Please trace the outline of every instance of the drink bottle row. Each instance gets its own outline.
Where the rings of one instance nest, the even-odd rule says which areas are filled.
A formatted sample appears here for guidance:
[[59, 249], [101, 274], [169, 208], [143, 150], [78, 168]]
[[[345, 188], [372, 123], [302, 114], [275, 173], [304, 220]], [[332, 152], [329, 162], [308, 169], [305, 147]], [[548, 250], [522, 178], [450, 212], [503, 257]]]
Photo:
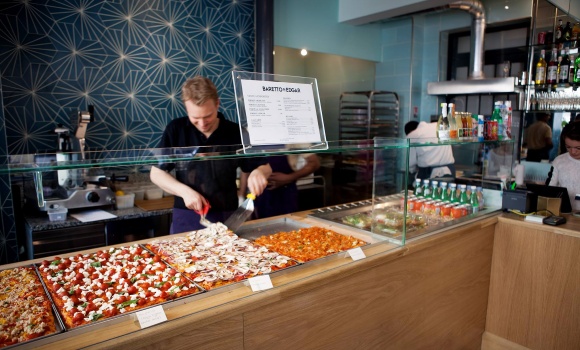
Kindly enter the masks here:
[[560, 50], [553, 48], [550, 61], [546, 63], [545, 50], [540, 50], [540, 57], [537, 62], [536, 65], [534, 81], [536, 85], [542, 85], [546, 84], [550, 85], [555, 84], [573, 84], [580, 83], [580, 54], [576, 57], [568, 51], [569, 49]]
[[567, 22], [566, 26], [563, 26], [563, 21], [560, 19], [555, 31], [555, 42], [558, 49], [569, 48], [577, 48], [580, 43], [578, 42], [580, 35], [580, 23], [576, 21], [576, 23], [573, 27], [570, 21]]
[[477, 213], [483, 207], [484, 203], [482, 188], [477, 186], [468, 186], [464, 184], [458, 185], [454, 183], [440, 182], [436, 180], [420, 179], [416, 179], [414, 195], [407, 197], [407, 209], [409, 212], [420, 213], [454, 219], [465, 216], [472, 213]]
[[437, 124], [437, 136], [439, 140], [445, 141], [449, 140], [480, 141], [493, 140], [495, 141], [508, 140], [512, 138], [511, 132], [512, 126], [512, 110], [511, 101], [495, 101], [492, 115], [488, 116], [473, 114], [466, 112], [455, 112], [455, 107], [453, 103], [441, 103], [441, 112]]

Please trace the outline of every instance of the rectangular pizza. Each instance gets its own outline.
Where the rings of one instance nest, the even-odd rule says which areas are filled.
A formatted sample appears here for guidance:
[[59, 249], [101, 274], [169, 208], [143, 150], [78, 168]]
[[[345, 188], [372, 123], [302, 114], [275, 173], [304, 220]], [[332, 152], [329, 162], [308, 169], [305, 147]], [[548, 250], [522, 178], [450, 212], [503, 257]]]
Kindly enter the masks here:
[[205, 229], [191, 232], [186, 236], [176, 237], [152, 241], [145, 246], [157, 254], [161, 255], [164, 260], [207, 290], [237, 282], [261, 274], [265, 274], [295, 265], [297, 263], [288, 257], [256, 245], [250, 241], [239, 237], [220, 223], [216, 223]]
[[56, 320], [53, 312], [52, 305], [33, 267], [21, 267], [0, 271], [0, 348], [20, 343], [57, 332]]
[[179, 272], [165, 264], [158, 255], [155, 255], [138, 245], [127, 247], [112, 248], [87, 254], [80, 254], [65, 258], [56, 257], [50, 260], [45, 260], [37, 267], [68, 329], [73, 328], [157, 304], [201, 291], [196, 285], [182, 276]]
[[263, 246], [271, 250], [288, 256], [302, 263], [368, 244], [366, 242], [351, 236], [346, 236], [325, 228], [314, 226], [313, 227], [303, 228], [287, 232], [281, 232], [274, 234], [260, 237], [253, 242], [258, 245]]

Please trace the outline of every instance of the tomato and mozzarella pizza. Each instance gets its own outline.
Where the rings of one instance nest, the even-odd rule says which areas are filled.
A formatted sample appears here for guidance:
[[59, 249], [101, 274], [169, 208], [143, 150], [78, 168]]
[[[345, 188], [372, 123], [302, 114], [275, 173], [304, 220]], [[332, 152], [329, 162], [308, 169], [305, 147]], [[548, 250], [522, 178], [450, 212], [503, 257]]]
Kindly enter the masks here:
[[238, 237], [224, 225], [220, 223], [216, 223], [205, 229], [191, 232], [186, 236], [177, 237], [153, 241], [146, 245], [147, 248], [162, 256], [164, 260], [207, 290], [239, 281], [261, 274], [265, 274], [297, 264], [292, 259], [275, 252], [270, 251], [266, 248], [254, 245], [251, 241]]
[[367, 244], [368, 243], [350, 236], [346, 236], [325, 228], [313, 226], [315, 227], [301, 228], [297, 230], [286, 232], [281, 232], [274, 234], [260, 237], [253, 242], [257, 244], [290, 257], [300, 262], [305, 262], [330, 255], [338, 252], [347, 250]]
[[36, 273], [33, 267], [21, 267], [17, 268], [0, 271], [0, 348], [19, 343], [56, 332], [56, 321], [52, 311], [52, 306]]
[[90, 254], [80, 254], [67, 258], [57, 257], [51, 260], [46, 260], [39, 266], [39, 270], [67, 327], [71, 328], [75, 327], [163, 302], [200, 291], [198, 287], [174, 269], [169, 267], [157, 256], [137, 245], [98, 251]]

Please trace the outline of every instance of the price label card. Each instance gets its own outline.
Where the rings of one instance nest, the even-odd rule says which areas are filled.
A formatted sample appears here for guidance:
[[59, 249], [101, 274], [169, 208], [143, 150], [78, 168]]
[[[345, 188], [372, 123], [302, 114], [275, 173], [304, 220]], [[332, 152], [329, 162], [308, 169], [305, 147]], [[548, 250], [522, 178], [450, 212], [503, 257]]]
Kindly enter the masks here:
[[358, 248], [351, 249], [347, 251], [350, 256], [354, 261], [359, 260], [366, 258], [366, 256], [363, 251], [360, 247], [356, 247]]
[[136, 313], [137, 318], [142, 329], [149, 327], [162, 322], [167, 321], [167, 318], [163, 308], [160, 304], [159, 306], [154, 307], [140, 311]]
[[273, 285], [269, 275], [261, 275], [263, 276], [259, 276], [253, 277], [248, 279], [249, 282], [253, 292], [270, 289], [273, 288]]

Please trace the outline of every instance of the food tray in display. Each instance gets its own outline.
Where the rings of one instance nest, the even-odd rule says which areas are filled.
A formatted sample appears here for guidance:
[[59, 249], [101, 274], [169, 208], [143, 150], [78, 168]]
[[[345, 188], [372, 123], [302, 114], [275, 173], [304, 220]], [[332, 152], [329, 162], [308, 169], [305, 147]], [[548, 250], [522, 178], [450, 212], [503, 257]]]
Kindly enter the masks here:
[[[222, 279], [218, 278], [212, 280], [211, 285], [215, 280], [218, 285], [205, 286], [203, 279], [201, 282], [195, 282], [206, 291], [220, 290], [222, 292], [239, 287], [239, 283], [246, 283], [248, 278], [254, 277], [260, 275], [269, 274], [284, 270], [299, 265], [297, 261], [288, 257], [284, 257], [289, 266], [281, 267], [268, 266], [273, 269], [268, 272], [249, 273], [248, 275], [244, 275], [249, 272], [247, 272], [237, 278], [234, 271], [238, 271], [236, 260], [231, 260], [233, 267], [224, 269], [235, 275], [229, 279]], [[176, 244], [182, 243], [186, 249], [188, 251], [196, 245], [191, 245], [190, 236], [198, 232], [202, 232], [207, 230], [211, 233], [212, 228], [218, 230], [223, 230], [228, 232], [227, 236], [234, 238], [243, 239], [253, 246], [256, 246], [251, 239], [247, 237], [243, 237], [228, 230], [226, 226], [220, 223], [216, 223], [205, 229], [190, 232], [187, 236], [182, 236], [174, 238]], [[189, 264], [186, 259], [182, 267], [177, 267], [178, 263], [174, 264], [167, 259], [163, 260], [170, 266], [181, 272], [184, 276], [188, 274], [188, 272], [183, 270], [189, 268], [184, 266]], [[163, 239], [159, 239], [151, 242], [160, 241], [165, 245], [172, 245], [171, 242], [172, 238], [167, 238]], [[210, 264], [207, 260], [201, 258], [196, 260], [196, 263]], [[151, 248], [144, 244], [143, 247], [154, 254], [156, 249]], [[282, 256], [283, 255], [269, 249], [268, 252]], [[172, 253], [181, 255], [183, 251], [173, 251]], [[225, 253], [224, 257], [227, 255], [236, 256], [236, 254], [229, 253]], [[205, 248], [197, 251], [203, 255]], [[219, 275], [219, 271], [209, 272], [214, 274]], [[190, 280], [194, 280], [192, 276], [188, 276]], [[214, 253], [213, 251], [212, 256], [220, 256]], [[220, 264], [220, 267], [223, 267], [223, 260]], [[201, 237], [207, 236], [207, 233], [200, 236]], [[210, 247], [213, 250], [213, 243]], [[260, 246], [257, 246], [258, 247], [265, 248]], [[241, 231], [244, 226], [242, 226]]]
[[[315, 227], [317, 225], [313, 225], [288, 218], [281, 218], [277, 219], [269, 220], [258, 223], [246, 223], [238, 230], [238, 234], [242, 237], [254, 241], [260, 237], [283, 232], [288, 232], [305, 228]], [[340, 253], [346, 251], [344, 250], [316, 258], [312, 260], [304, 261], [294, 258], [297, 262], [301, 264], [317, 260], [329, 258], [336, 256]], [[358, 234], [356, 237], [351, 235], [353, 238], [365, 242], [364, 246], [369, 244], [369, 239], [361, 239]], [[334, 229], [330, 228], [328, 229], [343, 236], [349, 236], [349, 235], [338, 232]], [[368, 233], [364, 232], [364, 236], [368, 236]], [[279, 252], [280, 254], [284, 254], [283, 252]]]
[[237, 235], [243, 238], [253, 241], [262, 236], [268, 235], [280, 232], [285, 232], [311, 227], [312, 225], [288, 218], [280, 218], [278, 219], [268, 220], [258, 223], [247, 222], [237, 230]]
[[[386, 229], [381, 232], [380, 227], [373, 232], [371, 230], [370, 225], [356, 225], [348, 222], [344, 219], [362, 214], [371, 217], [373, 210], [373, 202], [370, 200], [363, 201], [317, 209], [307, 216], [324, 221], [328, 221], [346, 228], [373, 234], [375, 236], [381, 236], [396, 243], [400, 243], [402, 236], [401, 230], [394, 230]], [[407, 213], [407, 222], [413, 222], [407, 229], [406, 234], [406, 240], [412, 239], [435, 231], [469, 221], [476, 217], [480, 217], [494, 212], [498, 210], [497, 208], [487, 208], [476, 214], [471, 214], [461, 218], [445, 221], [439, 218], [434, 218], [418, 213]], [[379, 198], [375, 200], [374, 211], [399, 211], [402, 220], [401, 198], [401, 194], [396, 194]], [[419, 223], [416, 227], [413, 225]]]
[[[47, 285], [41, 275], [39, 264], [35, 266], [38, 275], [44, 288], [50, 299], [56, 314], [58, 315], [62, 326], [65, 331], [61, 337], [73, 336], [109, 326], [113, 324], [121, 323], [134, 316], [134, 313], [162, 305], [165, 310], [172, 307], [172, 303], [177, 302], [175, 305], [185, 304], [198, 299], [206, 291], [196, 283], [190, 280], [183, 274], [180, 277], [192, 284], [197, 288], [196, 292], [160, 302], [120, 314], [94, 321], [91, 323], [70, 327], [62, 319], [59, 308], [54, 301]], [[161, 259], [160, 258], [160, 263], [171, 269], [174, 268]], [[69, 258], [74, 255], [63, 255], [62, 259]], [[140, 245], [136, 245], [143, 248], [148, 252], [150, 251]], [[127, 248], [131, 246], [124, 246], [116, 248]], [[98, 252], [96, 251], [87, 254]]]
[[[37, 338], [31, 339], [26, 341], [3, 347], [0, 346], [0, 350], [17, 348], [20, 349], [33, 349], [53, 341], [52, 338], [64, 332], [65, 328], [64, 324], [52, 300], [51, 296], [48, 292], [39, 274], [34, 265], [24, 265], [17, 268], [29, 268], [33, 271], [35, 276], [42, 287], [45, 294], [50, 304], [52, 313], [55, 321], [55, 332], [41, 336]], [[4, 269], [0, 271], [8, 270], [9, 269]]]

